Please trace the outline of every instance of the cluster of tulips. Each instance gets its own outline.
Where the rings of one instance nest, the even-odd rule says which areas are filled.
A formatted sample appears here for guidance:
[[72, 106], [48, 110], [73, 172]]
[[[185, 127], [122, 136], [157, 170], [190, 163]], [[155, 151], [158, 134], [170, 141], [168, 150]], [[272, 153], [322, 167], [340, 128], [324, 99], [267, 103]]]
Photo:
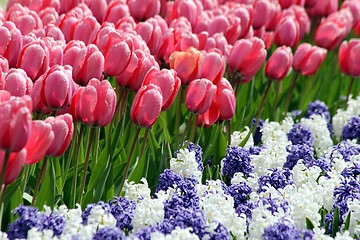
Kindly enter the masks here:
[[[131, 157], [141, 128], [147, 129], [144, 139], [160, 115], [171, 107], [175, 109], [175, 127], [173, 133], [177, 148], [186, 139], [194, 140], [196, 126], [202, 128], [230, 121], [236, 113], [237, 96], [241, 85], [251, 82], [265, 63], [264, 71], [268, 84], [257, 112], [255, 130], [261, 116], [261, 111], [272, 82], [281, 81], [293, 71], [293, 77], [284, 112], [288, 112], [298, 76], [311, 76], [317, 72], [329, 51], [335, 52], [339, 45], [338, 59], [341, 71], [352, 78], [347, 97], [351, 94], [354, 78], [360, 76], [360, 66], [357, 60], [360, 56], [360, 39], [343, 40], [353, 31], [357, 35], [360, 30], [360, 0], [346, 0], [340, 4], [338, 0], [172, 0], [40, 0], [9, 0], [6, 10], [0, 10], [0, 206], [5, 198], [6, 188], [18, 177], [24, 166], [36, 164], [43, 159], [35, 189], [22, 189], [32, 196], [33, 205], [46, 171], [48, 158], [62, 156], [72, 143], [73, 147], [68, 155], [65, 176], [72, 165], [74, 179], [72, 191], [79, 196], [72, 201], [81, 201], [86, 187], [92, 144], [100, 139], [113, 148], [113, 140], [120, 135], [117, 130], [121, 120], [127, 118], [129, 100], [130, 118], [138, 127], [122, 173], [123, 179], [120, 185], [119, 193], [130, 170]], [[76, 180], [79, 173], [78, 151], [74, 150], [82, 141], [85, 130], [89, 128], [89, 142], [83, 166], [83, 174], [79, 189]], [[180, 125], [186, 119], [182, 110], [183, 102], [189, 112], [185, 128]], [[95, 130], [109, 125], [106, 137]], [[30, 173], [28, 167], [24, 174], [25, 185]]]

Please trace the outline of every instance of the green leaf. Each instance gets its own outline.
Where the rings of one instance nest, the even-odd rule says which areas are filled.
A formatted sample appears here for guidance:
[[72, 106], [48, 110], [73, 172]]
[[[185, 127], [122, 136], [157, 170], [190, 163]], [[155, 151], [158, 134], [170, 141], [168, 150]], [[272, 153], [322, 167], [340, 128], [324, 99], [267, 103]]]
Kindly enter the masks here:
[[308, 230], [310, 230], [314, 229], [314, 226], [310, 219], [306, 218], [306, 225]]
[[339, 231], [340, 221], [340, 211], [338, 207], [336, 207], [333, 217], [332, 226], [332, 237], [335, 237], [337, 232]]
[[349, 229], [351, 217], [351, 210], [347, 215], [344, 226], [343, 231], [347, 231]]

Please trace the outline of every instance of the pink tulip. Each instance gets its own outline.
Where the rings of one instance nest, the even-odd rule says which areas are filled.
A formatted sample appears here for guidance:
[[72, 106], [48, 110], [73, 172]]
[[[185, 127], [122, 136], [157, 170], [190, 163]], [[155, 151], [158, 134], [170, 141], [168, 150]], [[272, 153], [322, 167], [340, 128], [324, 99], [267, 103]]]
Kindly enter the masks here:
[[174, 69], [177, 73], [182, 82], [183, 86], [188, 84], [195, 79], [200, 75], [202, 63], [204, 58], [202, 53], [196, 49], [191, 47], [192, 48], [190, 48], [184, 52], [177, 52], [177, 51], [171, 54], [169, 58], [170, 68]]
[[[8, 163], [5, 174], [4, 184], [7, 185], [11, 184], [17, 178], [21, 171], [25, 162], [26, 157], [27, 153], [25, 148], [20, 151], [11, 153], [8, 160]], [[5, 151], [0, 150], [0, 174], [2, 173], [3, 169], [4, 162], [5, 156]]]
[[193, 29], [196, 25], [198, 20], [198, 16], [199, 16], [203, 9], [202, 3], [198, 0], [175, 0], [170, 18], [172, 20], [177, 18], [184, 17], [188, 19]]
[[43, 26], [47, 26], [49, 24], [55, 24], [59, 16], [58, 11], [52, 7], [49, 7], [42, 10], [38, 13], [38, 15], [42, 22]]
[[161, 28], [157, 24], [156, 20], [154, 19], [148, 19], [147, 21], [139, 23], [136, 27], [136, 31], [142, 38], [146, 43], [150, 50], [151, 54], [155, 54], [157, 53], [161, 43], [162, 39], [162, 32]]
[[176, 72], [173, 70], [164, 69], [160, 70], [156, 68], [152, 68], [147, 74], [143, 83], [143, 87], [145, 85], [154, 84], [160, 87], [163, 98], [162, 111], [164, 111], [168, 109], [173, 103], [177, 95], [181, 85], [181, 81], [177, 76]]
[[17, 3], [13, 5], [12, 5], [7, 12], [7, 20], [13, 22], [23, 35], [26, 35], [35, 30], [43, 28], [43, 26], [41, 20], [35, 11], [32, 11], [25, 7]]
[[91, 43], [95, 40], [96, 32], [100, 29], [100, 25], [97, 21], [93, 16], [88, 16], [75, 23], [72, 28], [72, 31], [70, 35], [70, 39], [75, 40], [80, 40], [84, 42], [87, 45]]
[[358, 23], [360, 22], [360, 1], [358, 0], [345, 0], [341, 6], [341, 9], [346, 8], [348, 8], [350, 10], [353, 17], [353, 27]]
[[5, 78], [5, 82], [4, 89], [11, 93], [12, 96], [20, 97], [24, 95], [29, 95], [31, 90], [33, 86], [33, 83], [29, 77], [27, 76], [25, 71], [21, 69], [17, 69], [13, 68], [6, 74]]
[[290, 8], [292, 6], [298, 5], [299, 6], [303, 7], [305, 3], [305, 0], [279, 0], [279, 3], [283, 9]]
[[110, 2], [104, 16], [104, 20], [102, 21], [115, 24], [121, 19], [125, 17], [130, 16], [129, 9], [128, 5], [123, 1], [119, 0], [115, 0], [111, 2]]
[[197, 115], [197, 124], [199, 127], [203, 127], [208, 128], [219, 120], [220, 112], [217, 104], [215, 100], [214, 100], [211, 105], [209, 109], [203, 114], [201, 114]]
[[108, 4], [106, 0], [86, 0], [85, 2], [92, 12], [94, 16], [100, 24], [101, 23], [102, 23], [104, 19], [105, 14], [108, 7]]
[[266, 52], [264, 42], [260, 39], [256, 37], [248, 39], [241, 39], [237, 41], [231, 49], [228, 58], [228, 63], [230, 67], [234, 70], [238, 71], [243, 77], [248, 78], [252, 78], [258, 72], [264, 61], [266, 57]]
[[283, 80], [287, 75], [292, 65], [293, 55], [292, 57], [292, 52], [290, 47], [282, 46], [278, 48], [277, 48], [273, 54], [270, 57], [266, 64], [265, 69], [265, 73], [267, 77], [273, 80]]
[[189, 110], [190, 111], [199, 114], [204, 114], [210, 107], [213, 101], [216, 94], [217, 87], [210, 80], [203, 78], [201, 79], [197, 79], [191, 82], [188, 87], [186, 92], [186, 96], [185, 100], [186, 106]]
[[336, 12], [338, 8], [338, 0], [305, 0], [306, 3], [305, 3], [308, 14], [312, 17], [312, 16], [316, 16], [321, 17], [330, 15], [332, 13]]
[[70, 107], [70, 112], [74, 119], [75, 120], [81, 121], [88, 125], [96, 127], [103, 127], [109, 124], [113, 117], [115, 112], [116, 102], [116, 94], [110, 83], [106, 80], [100, 82], [99, 80], [95, 79], [91, 79], [86, 87], [81, 87], [74, 95], [71, 102]]
[[0, 90], [0, 103], [6, 101], [8, 101], [11, 97], [11, 95], [8, 91], [4, 90]]
[[321, 23], [317, 29], [315, 35], [315, 41], [318, 46], [331, 50], [337, 47], [341, 42], [349, 33], [351, 30], [353, 19], [351, 12], [348, 8], [344, 8], [330, 15], [323, 21]]
[[81, 49], [85, 48], [85, 44], [83, 41], [77, 40], [73, 40], [69, 42], [68, 42], [66, 46], [63, 51], [63, 62], [65, 65], [69, 65], [74, 66], [74, 63]]
[[236, 108], [236, 99], [234, 91], [230, 83], [224, 78], [223, 77], [217, 85], [217, 90], [215, 98], [215, 101], [220, 113], [219, 118], [222, 120], [229, 120], [234, 116]]
[[163, 103], [163, 98], [160, 87], [152, 84], [142, 86], [136, 94], [131, 107], [130, 112], [130, 117], [133, 122], [139, 126], [143, 128], [150, 128], [156, 121], [160, 114]]
[[121, 33], [114, 29], [98, 37], [96, 44], [100, 51], [103, 53], [105, 61], [104, 64], [104, 72], [109, 76], [115, 76], [119, 75], [124, 72], [130, 62], [132, 56], [133, 50], [133, 43], [131, 38], [125, 36]]
[[49, 67], [51, 67], [55, 65], [62, 65], [63, 63], [63, 50], [64, 42], [62, 41], [53, 41], [55, 40], [51, 37], [44, 37], [42, 39], [46, 46], [48, 51]]
[[222, 55], [220, 51], [214, 50], [212, 50], [205, 54], [204, 55], [200, 76], [200, 78], [206, 78], [213, 82], [216, 86], [221, 79], [222, 78], [225, 71], [226, 64], [226, 60], [224, 56]]
[[327, 52], [327, 50], [316, 46], [311, 46], [311, 45], [307, 43], [302, 43], [297, 49], [294, 55], [293, 62], [292, 66], [294, 70], [299, 72], [303, 75], [305, 76], [309, 76], [315, 74], [324, 60], [326, 56]]
[[239, 38], [245, 38], [245, 37], [249, 32], [252, 27], [253, 15], [253, 9], [251, 6], [247, 5], [236, 5], [239, 7], [234, 7], [236, 8], [232, 9], [232, 14], [233, 14], [239, 18], [240, 18], [240, 22], [241, 30]]
[[13, 5], [17, 3], [27, 7], [31, 10], [38, 12], [46, 8], [54, 8], [58, 13], [60, 5], [60, 1], [58, 0], [35, 0], [37, 1], [29, 0], [10, 0], [8, 3], [7, 7], [8, 9]]
[[304, 37], [305, 33], [309, 33], [310, 31], [310, 20], [304, 8], [296, 5], [295, 5], [283, 11], [282, 16], [282, 17], [287, 16], [294, 16], [297, 21], [299, 25], [299, 39], [301, 39]]
[[360, 56], [360, 39], [351, 39], [349, 42], [345, 41], [342, 43], [339, 49], [338, 58], [341, 70], [343, 73], [348, 75], [352, 77], [356, 77], [360, 76], [360, 67], [357, 63], [357, 60]]
[[70, 103], [72, 97], [73, 91], [74, 86], [72, 76], [72, 70], [71, 66], [67, 65], [63, 66], [56, 65], [52, 67], [43, 75], [35, 82], [33, 89], [31, 92], [31, 96], [33, 100], [34, 106], [35, 111], [41, 111], [42, 107], [45, 106], [50, 109], [55, 110], [66, 108]]
[[33, 80], [35, 80], [43, 74], [49, 67], [49, 53], [48, 49], [45, 44], [44, 41], [38, 40], [38, 41], [28, 43], [28, 44], [24, 45], [19, 55], [19, 58], [17, 63], [17, 67], [20, 68], [24, 69], [28, 76]]
[[277, 1], [269, 0], [255, 0], [254, 4], [253, 5], [253, 21], [252, 25], [254, 29], [258, 29], [264, 26], [266, 27], [266, 29], [270, 31], [274, 30], [279, 20], [281, 12], [281, 7]]
[[116, 25], [115, 26], [116, 29], [122, 31], [126, 32], [130, 32], [135, 31], [135, 29], [137, 25], [134, 19], [130, 16], [126, 16], [117, 21]]
[[25, 148], [27, 152], [27, 155], [25, 163], [28, 164], [34, 164], [38, 162], [45, 156], [46, 152], [51, 145], [54, 139], [54, 133], [52, 130], [51, 124], [47, 123], [44, 121], [39, 120], [35, 120], [33, 121], [32, 122], [32, 127], [30, 136]]
[[98, 49], [96, 45], [90, 44], [79, 51], [77, 56], [73, 64], [73, 68], [72, 75], [75, 82], [81, 85], [86, 85], [89, 81], [89, 80], [93, 78], [102, 79], [102, 75], [104, 68], [104, 58], [102, 54]]
[[7, 73], [9, 70], [9, 65], [8, 60], [4, 57], [0, 55], [0, 72], [5, 73]]
[[265, 27], [263, 27], [254, 31], [254, 36], [255, 36], [263, 40], [265, 45], [266, 49], [270, 49], [274, 41], [274, 32], [269, 32], [265, 30]]
[[1, 55], [8, 59], [10, 68], [11, 67], [15, 67], [17, 61], [19, 56], [20, 51], [23, 45], [23, 41], [22, 36], [20, 30], [16, 27], [14, 23], [7, 21], [9, 22], [4, 22], [0, 28], [0, 36], [1, 40], [0, 45], [0, 55]]
[[82, 0], [64, 0], [60, 1], [60, 8], [59, 13], [63, 13], [68, 12], [79, 4], [80, 3], [84, 1]]
[[46, 156], [53, 156], [58, 157], [64, 154], [70, 144], [70, 143], [72, 139], [74, 129], [73, 120], [72, 116], [69, 114], [65, 114], [55, 117], [49, 117], [44, 121], [47, 123], [51, 125], [52, 130], [54, 134], [54, 140], [48, 149], [46, 153]]
[[31, 119], [32, 107], [31, 98], [28, 96], [21, 97], [14, 97], [6, 101], [0, 102], [0, 149], [11, 152], [19, 152], [26, 144], [30, 134], [31, 130]]
[[275, 30], [274, 42], [279, 46], [285, 45], [288, 46], [292, 47], [296, 46], [299, 40], [300, 34], [300, 29], [299, 24], [295, 18], [294, 16], [284, 16], [280, 21]]
[[145, 20], [158, 14], [159, 14], [160, 10], [160, 0], [127, 0], [127, 4], [129, 7], [130, 13], [137, 21]]

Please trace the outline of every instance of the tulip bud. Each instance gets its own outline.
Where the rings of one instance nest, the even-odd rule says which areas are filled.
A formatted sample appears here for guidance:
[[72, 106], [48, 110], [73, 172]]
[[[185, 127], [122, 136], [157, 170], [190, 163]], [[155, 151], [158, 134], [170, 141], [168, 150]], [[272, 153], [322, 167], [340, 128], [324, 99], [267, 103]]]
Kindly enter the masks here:
[[157, 53], [161, 43], [162, 37], [162, 33], [161, 29], [157, 24], [156, 20], [154, 19], [148, 19], [147, 21], [139, 23], [136, 28], [137, 35], [138, 33], [146, 43], [150, 50], [151, 54], [155, 54]]
[[234, 91], [230, 83], [224, 78], [223, 77], [217, 85], [217, 90], [215, 98], [215, 101], [219, 110], [220, 114], [220, 116], [219, 116], [221, 120], [227, 120], [231, 119], [234, 115], [236, 107], [236, 99]]
[[352, 77], [356, 77], [360, 76], [360, 67], [357, 63], [358, 60], [360, 56], [360, 39], [351, 39], [349, 42], [345, 41], [342, 43], [339, 49], [338, 55], [338, 59], [340, 66], [342, 72]]
[[55, 24], [57, 19], [58, 19], [59, 15], [57, 11], [53, 8], [51, 7], [49, 7], [42, 10], [38, 13], [38, 15], [42, 22], [43, 26], [46, 26], [50, 24]]
[[21, 69], [17, 69], [13, 68], [6, 74], [5, 78], [5, 82], [4, 89], [10, 92], [12, 96], [20, 97], [24, 95], [30, 95], [30, 92], [33, 86], [33, 83], [29, 77], [27, 76], [25, 71]]
[[170, 67], [176, 71], [178, 75], [181, 80], [183, 85], [186, 85], [190, 83], [190, 82], [198, 77], [201, 71], [201, 68], [203, 60], [203, 55], [201, 52], [194, 48], [190, 47], [189, 49], [184, 52], [179, 52], [177, 51], [171, 54], [169, 58]]
[[22, 97], [14, 97], [6, 101], [0, 102], [0, 149], [11, 152], [19, 152], [26, 144], [30, 134], [31, 130], [31, 115], [32, 111], [31, 102], [31, 98], [28, 96], [24, 96]]
[[81, 49], [85, 48], [85, 44], [83, 41], [77, 40], [73, 40], [69, 42], [68, 42], [63, 52], [63, 61], [64, 65], [67, 65], [74, 66], [75, 59], [76, 59], [79, 54], [79, 53], [81, 50]]
[[136, 94], [131, 107], [130, 112], [130, 117], [133, 122], [139, 126], [143, 128], [150, 128], [156, 121], [160, 114], [163, 103], [163, 98], [160, 87], [152, 84], [142, 86]]
[[113, 117], [115, 112], [116, 102], [116, 94], [110, 83], [106, 80], [100, 82], [99, 80], [95, 79], [91, 79], [86, 87], [81, 87], [74, 95], [71, 102], [70, 107], [70, 112], [74, 119], [81, 121], [88, 125], [96, 127], [103, 127], [109, 124]]
[[265, 68], [265, 73], [268, 78], [275, 80], [283, 80], [287, 75], [291, 67], [293, 58], [291, 48], [289, 47], [283, 46], [276, 49], [267, 62]]
[[160, 1], [158, 0], [128, 0], [127, 3], [129, 7], [130, 13], [137, 21], [145, 20], [158, 14], [159, 14], [160, 10]]
[[72, 139], [74, 129], [73, 120], [72, 116], [69, 114], [65, 114], [55, 117], [49, 117], [44, 121], [47, 123], [51, 125], [52, 130], [54, 134], [54, 140], [48, 149], [46, 153], [46, 156], [53, 156], [58, 157], [64, 154], [70, 144], [70, 143]]
[[100, 24], [101, 22], [102, 24], [107, 8], [108, 8], [108, 4], [106, 0], [86, 0], [85, 2], [89, 8], [92, 12], [94, 16]]
[[111, 1], [108, 6], [107, 10], [106, 10], [103, 22], [107, 22], [115, 24], [121, 19], [125, 17], [130, 16], [129, 9], [128, 5], [123, 1]]
[[305, 33], [309, 33], [310, 31], [310, 20], [304, 8], [296, 5], [295, 5], [283, 11], [282, 15], [283, 17], [288, 16], [294, 16], [299, 25], [299, 39], [301, 39], [304, 37]]
[[309, 76], [315, 74], [324, 60], [326, 56], [327, 52], [327, 50], [316, 46], [311, 46], [311, 45], [307, 43], [302, 43], [297, 49], [294, 55], [293, 62], [292, 66], [294, 70], [299, 72], [303, 75], [305, 76]]
[[211, 126], [212, 125], [219, 119], [220, 113], [219, 108], [216, 102], [217, 101], [213, 101], [209, 109], [203, 114], [198, 115], [197, 118], [197, 124], [199, 127], [203, 127], [202, 126], [206, 128]]
[[266, 52], [264, 43], [260, 38], [255, 37], [248, 39], [241, 39], [237, 41], [231, 49], [228, 58], [228, 62], [230, 67], [234, 70], [238, 71], [241, 75], [243, 77], [247, 78], [251, 78], [256, 75], [263, 63], [266, 57]]
[[100, 28], [100, 24], [97, 21], [93, 16], [88, 16], [78, 21], [73, 25], [71, 34], [70, 35], [70, 39], [75, 40], [80, 40], [84, 42], [87, 45], [93, 42], [95, 38], [97, 32]]
[[177, 76], [176, 72], [174, 70], [162, 69], [161, 71], [156, 68], [152, 68], [147, 74], [142, 86], [152, 84], [156, 85], [160, 87], [162, 93], [163, 99], [162, 111], [164, 111], [170, 107], [174, 101], [177, 95], [181, 85], [181, 81]]
[[209, 80], [204, 78], [202, 79], [197, 79], [191, 82], [188, 87], [186, 93], [186, 98], [185, 100], [186, 106], [189, 110], [190, 111], [199, 114], [204, 114], [210, 107], [213, 101], [216, 94], [217, 87]]
[[294, 47], [298, 43], [300, 35], [300, 31], [299, 24], [295, 18], [296, 17], [289, 15], [291, 16], [286, 16], [282, 17], [275, 30], [275, 34], [274, 39], [275, 43], [279, 46], [285, 45], [287, 46]]
[[11, 97], [11, 95], [8, 91], [4, 90], [0, 90], [0, 103], [6, 101], [8, 101]]
[[304, 6], [305, 2], [305, 0], [279, 0], [279, 3], [283, 9], [290, 8], [291, 6], [298, 5], [302, 7]]
[[73, 70], [72, 75], [75, 82], [81, 85], [86, 85], [90, 79], [95, 78], [100, 80], [103, 76], [104, 64], [104, 58], [102, 54], [98, 49], [96, 45], [90, 44], [80, 50], [73, 64]]
[[338, 0], [306, 0], [306, 9], [308, 14], [312, 17], [314, 16], [321, 17], [330, 15], [332, 13], [336, 12], [338, 7]]
[[26, 35], [37, 29], [42, 29], [43, 27], [41, 20], [35, 11], [28, 10], [30, 9], [28, 8], [23, 6], [18, 3], [16, 3], [9, 8], [7, 12], [7, 20], [13, 22], [23, 35]]
[[170, 16], [170, 20], [177, 19], [177, 18], [184, 17], [188, 19], [190, 23], [192, 28], [195, 28], [198, 21], [198, 17], [203, 10], [203, 8], [202, 3], [198, 0], [191, 1], [185, 0], [176, 0], [173, 5], [172, 12]]
[[4, 22], [0, 28], [0, 36], [1, 40], [0, 45], [0, 55], [4, 56], [8, 61], [9, 63], [9, 67], [15, 67], [16, 64], [19, 56], [20, 51], [22, 48], [23, 44], [23, 40], [22, 35], [19, 29], [17, 28], [16, 27], [14, 23], [10, 22]]
[[[21, 171], [25, 162], [26, 156], [26, 149], [23, 148], [21, 151], [17, 152], [11, 153], [8, 160], [8, 164], [6, 169], [4, 182], [5, 186], [10, 184], [17, 178]], [[2, 174], [4, 162], [5, 155], [5, 151], [0, 150], [0, 175]]]
[[34, 164], [38, 162], [44, 157], [46, 152], [51, 145], [54, 139], [54, 134], [52, 130], [51, 125], [47, 123], [44, 121], [39, 120], [35, 120], [33, 121], [32, 122], [32, 127], [30, 136], [25, 148], [27, 151], [27, 155], [25, 163], [28, 164]]
[[220, 51], [212, 50], [207, 53], [204, 56], [203, 62], [200, 75], [201, 78], [206, 78], [213, 82], [216, 85], [221, 79], [222, 78], [225, 71], [226, 64], [226, 60], [224, 56], [222, 55]]

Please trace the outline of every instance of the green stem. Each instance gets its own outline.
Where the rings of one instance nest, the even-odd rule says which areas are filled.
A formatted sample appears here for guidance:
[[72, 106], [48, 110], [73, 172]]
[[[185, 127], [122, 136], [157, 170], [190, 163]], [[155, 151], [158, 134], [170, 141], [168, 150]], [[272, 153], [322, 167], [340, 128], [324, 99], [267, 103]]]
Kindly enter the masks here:
[[142, 155], [144, 151], [145, 147], [148, 134], [149, 134], [150, 128], [147, 128], [144, 135], [141, 147], [141, 150], [139, 156], [139, 160]]
[[[0, 230], [2, 230], [2, 223], [4, 208], [4, 204], [3, 204], [5, 196], [5, 194], [1, 194], [0, 199]], [[8, 186], [4, 185], [1, 189], [1, 192], [5, 193], [6, 187]]]
[[195, 135], [197, 127], [197, 117], [195, 116], [192, 121], [192, 127], [190, 133], [189, 142], [193, 142], [195, 138]]
[[96, 130], [97, 129], [92, 127], [90, 131], [90, 135], [88, 143], [87, 151], [86, 154], [84, 167], [83, 171], [83, 175], [82, 179], [79, 193], [78, 198], [78, 203], [81, 203], [84, 189], [86, 180], [87, 171], [89, 163], [89, 159], [92, 145], [94, 138]]
[[175, 130], [176, 131], [175, 138], [175, 146], [177, 149], [179, 142], [178, 144], [179, 134], [180, 121], [181, 115], [181, 106], [185, 89], [183, 86], [180, 90], [180, 95], [179, 95], [177, 111], [176, 115]]
[[285, 111], [285, 115], [288, 112], [291, 100], [296, 84], [297, 79], [299, 75], [299, 72], [295, 72], [294, 77], [293, 75], [292, 83], [290, 89], [288, 93], [286, 104]]
[[180, 144], [183, 144], [186, 136], [187, 134], [187, 132], [192, 122], [192, 119], [194, 115], [193, 113], [190, 113], [190, 116], [187, 123], [184, 131], [182, 137]]
[[263, 96], [259, 109], [257, 114], [256, 121], [254, 125], [253, 132], [253, 136], [255, 133], [256, 129], [258, 125], [259, 120], [261, 112], [262, 109], [266, 98], [270, 89], [271, 85], [273, 81], [272, 79], [269, 79], [268, 85]]
[[128, 174], [131, 161], [132, 156], [139, 133], [141, 129], [139, 128], [138, 128], [134, 137], [130, 151], [130, 152], [127, 159], [125, 170], [120, 186], [119, 193], [118, 191], [118, 196], [120, 196], [123, 187]]
[[228, 122], [227, 126], [228, 140], [228, 146], [232, 145], [231, 144], [231, 121], [230, 120], [226, 121]]
[[0, 178], [0, 200], [1, 198], [4, 194], [4, 190], [2, 189], [2, 185], [3, 187], [6, 171], [7, 168], [10, 155], [10, 152], [9, 151], [5, 151], [4, 161], [3, 163], [2, 170]]
[[46, 157], [44, 157], [43, 163], [38, 177], [34, 191], [34, 195], [33, 196], [31, 205], [34, 206], [35, 202], [40, 186], [40, 184], [46, 171], [47, 164], [48, 162], [48, 158]]
[[348, 89], [346, 100], [346, 105], [348, 101], [351, 93], [355, 77], [351, 77], [351, 81]]
[[74, 167], [74, 172], [72, 185], [72, 189], [73, 197], [72, 206], [75, 206], [76, 202], [76, 188], [77, 182], [78, 166], [79, 158], [78, 160], [79, 154], [81, 143], [82, 137], [85, 126], [83, 123], [80, 128], [80, 131], [78, 137], [78, 142], [77, 146], [78, 148], [76, 152]]

